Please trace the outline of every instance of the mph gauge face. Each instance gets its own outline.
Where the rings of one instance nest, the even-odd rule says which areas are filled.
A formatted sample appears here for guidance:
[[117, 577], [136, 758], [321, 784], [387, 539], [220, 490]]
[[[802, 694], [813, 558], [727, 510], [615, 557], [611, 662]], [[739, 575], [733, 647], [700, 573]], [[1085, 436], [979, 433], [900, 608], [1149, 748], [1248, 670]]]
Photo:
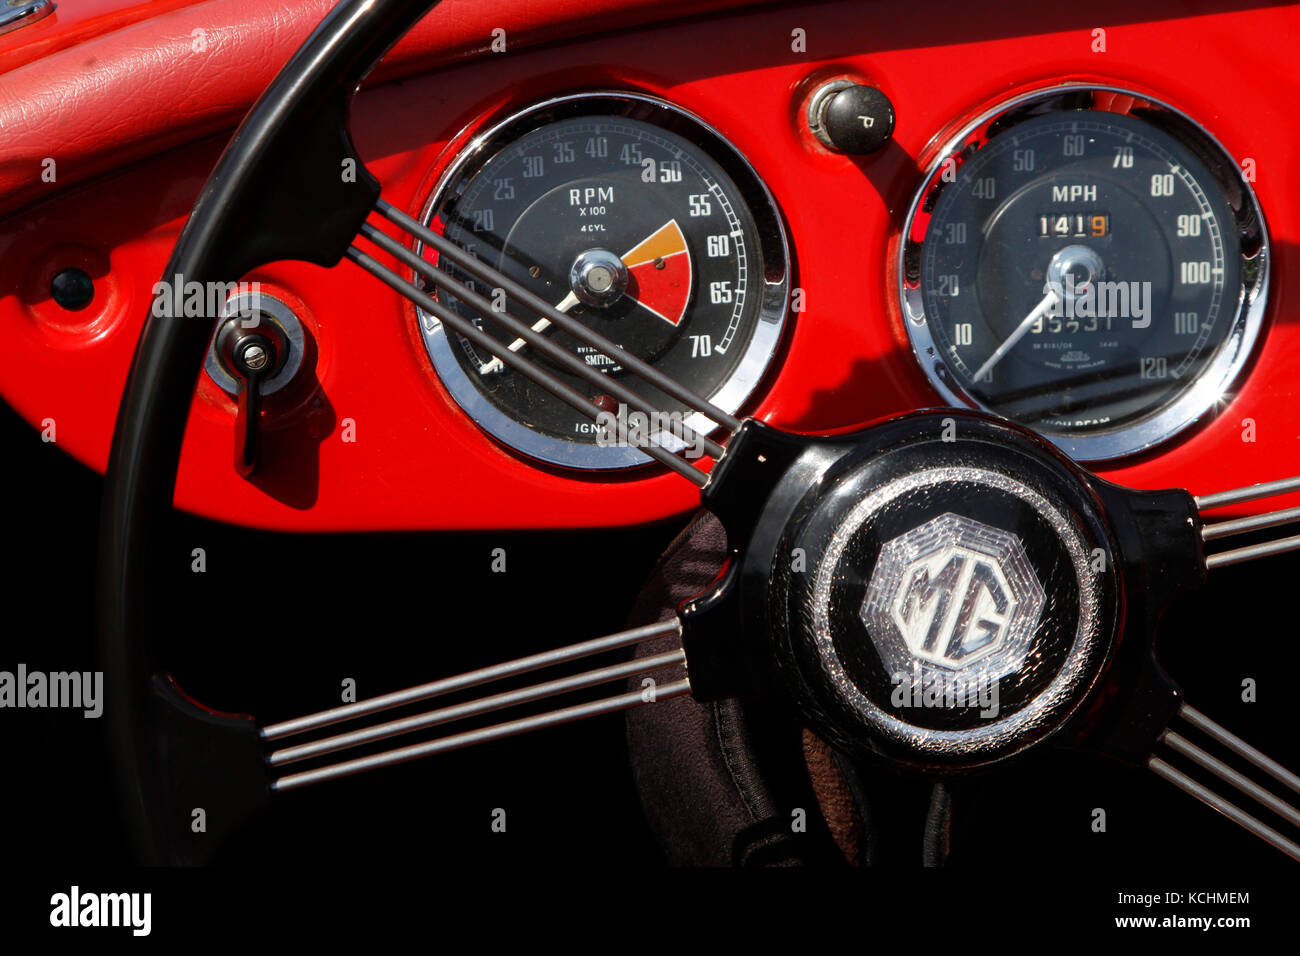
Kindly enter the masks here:
[[1240, 178], [1228, 185], [1214, 177], [1204, 157], [1214, 142], [1184, 122], [1160, 123], [1157, 109], [1141, 117], [1095, 108], [1033, 108], [983, 125], [984, 133], [950, 154], [923, 190], [911, 217], [913, 238], [905, 252], [903, 293], [909, 333], [922, 364], [946, 396], [1002, 414], [1050, 437], [1078, 459], [1113, 458], [1152, 446], [1189, 424], [1217, 401], [1249, 350], [1249, 306], [1262, 306], [1264, 245], [1258, 215], [1241, 218], [1243, 192], [1254, 203]]
[[[763, 374], [777, 342], [785, 303], [786, 254], [780, 226], [767, 193], [738, 154], [698, 121], [659, 102], [633, 97], [572, 97], [525, 112], [488, 136], [442, 187], [429, 216], [446, 237], [556, 307], [730, 412], [746, 399]], [[554, 464], [584, 468], [618, 468], [650, 460], [634, 448], [601, 446], [592, 420], [461, 336], [449, 335], [429, 316], [422, 316], [426, 340], [438, 371], [456, 399], [485, 429], [521, 452]], [[607, 377], [622, 378], [619, 362], [548, 324], [541, 331]], [[441, 301], [514, 350], [529, 348], [446, 290], [436, 291]], [[654, 388], [629, 381], [655, 408], [679, 413], [690, 427], [708, 431], [712, 424]], [[615, 411], [614, 399], [531, 351], [528, 356], [606, 410]], [[532, 324], [536, 316], [518, 312], [500, 293], [451, 268], [457, 279]]]

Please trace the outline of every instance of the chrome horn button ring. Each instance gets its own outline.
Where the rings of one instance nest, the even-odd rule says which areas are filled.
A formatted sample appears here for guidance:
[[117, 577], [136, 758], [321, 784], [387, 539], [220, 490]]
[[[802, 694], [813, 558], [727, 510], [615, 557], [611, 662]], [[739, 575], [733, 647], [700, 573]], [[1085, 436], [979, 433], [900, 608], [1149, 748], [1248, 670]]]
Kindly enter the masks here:
[[921, 753], [948, 758], [996, 753], [1051, 730], [1053, 719], [1077, 701], [1099, 669], [1108, 642], [1099, 625], [1099, 585], [1083, 535], [1037, 491], [1002, 474], [973, 466], [927, 469], [894, 480], [862, 500], [838, 526], [819, 566], [812, 592], [813, 634], [822, 664], [836, 692], [874, 734]]
[[843, 747], [884, 756], [902, 765], [933, 770], [968, 769], [1016, 754], [1057, 733], [1096, 687], [1118, 639], [1119, 584], [1108, 529], [1087, 487], [1028, 450], [1000, 444], [978, 435], [946, 442], [936, 430], [883, 453], [867, 447], [830, 472], [787, 526], [779, 552], [806, 555], [806, 572], [774, 576], [769, 601], [773, 618], [780, 614], [786, 625], [777, 639], [795, 697], [813, 719]]

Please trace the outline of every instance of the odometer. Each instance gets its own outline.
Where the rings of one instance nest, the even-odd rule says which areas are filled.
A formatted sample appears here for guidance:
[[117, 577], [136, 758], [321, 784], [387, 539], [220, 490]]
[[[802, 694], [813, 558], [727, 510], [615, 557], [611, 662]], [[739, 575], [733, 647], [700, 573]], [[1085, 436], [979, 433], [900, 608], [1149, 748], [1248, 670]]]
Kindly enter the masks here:
[[[736, 411], [758, 384], [775, 350], [786, 309], [788, 258], [782, 227], [770, 195], [741, 155], [703, 122], [662, 101], [623, 93], [561, 97], [514, 115], [474, 142], [452, 166], [435, 193], [425, 220], [458, 245], [727, 411]], [[621, 468], [650, 461], [637, 448], [605, 445], [590, 419], [459, 335], [449, 335], [433, 317], [421, 315], [424, 337], [436, 370], [457, 402], [487, 431], [516, 450], [549, 463], [578, 468]], [[620, 364], [544, 322], [540, 330], [608, 377], [623, 377]], [[443, 302], [516, 351], [528, 347], [445, 290], [434, 290]], [[690, 428], [707, 432], [713, 424], [650, 387], [633, 385], [654, 407], [678, 413]], [[612, 398], [541, 356], [530, 355], [574, 388], [613, 411]], [[504, 296], [453, 267], [449, 271], [480, 295], [507, 305]]]
[[982, 117], [944, 150], [917, 196], [905, 233], [900, 282], [907, 327], [917, 358], [948, 400], [983, 407], [1034, 428], [1083, 461], [1113, 458], [1143, 450], [1178, 432], [1219, 402], [1249, 355], [1261, 321], [1266, 285], [1266, 237], [1257, 204], [1242, 171], [1205, 131], [1167, 106], [1114, 89], [1073, 87], [1025, 96]]

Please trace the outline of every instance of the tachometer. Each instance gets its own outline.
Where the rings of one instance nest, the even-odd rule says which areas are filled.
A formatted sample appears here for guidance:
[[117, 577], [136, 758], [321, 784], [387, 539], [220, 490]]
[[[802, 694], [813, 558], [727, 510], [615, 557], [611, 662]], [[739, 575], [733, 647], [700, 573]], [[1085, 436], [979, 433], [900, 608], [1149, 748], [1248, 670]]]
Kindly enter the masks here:
[[[452, 241], [730, 413], [739, 408], [758, 384], [776, 348], [786, 310], [789, 266], [784, 233], [771, 196], [739, 152], [700, 120], [660, 100], [636, 95], [603, 93], [560, 97], [518, 113], [475, 140], [444, 175], [424, 218]], [[491, 435], [531, 457], [566, 467], [613, 469], [651, 460], [635, 448], [603, 445], [593, 422], [462, 337], [449, 334], [433, 317], [421, 314], [423, 337], [437, 372], [457, 402]], [[617, 363], [542, 320], [537, 327], [607, 376], [624, 374]], [[446, 290], [436, 291], [443, 302], [516, 350], [528, 347], [483, 318]], [[655, 407], [679, 412], [690, 429], [708, 431], [714, 425], [654, 389], [637, 387]], [[542, 357], [532, 355], [576, 389], [604, 405], [607, 396]], [[505, 297], [449, 266], [457, 278], [484, 297]], [[673, 449], [675, 439], [665, 434], [661, 443]]]
[[1249, 183], [1234, 160], [1201, 127], [1166, 105], [1119, 89], [1065, 86], [1019, 98], [981, 117], [942, 151], [917, 196], [905, 229], [899, 279], [906, 324], [915, 352], [933, 383], [948, 400], [988, 409], [1040, 431], [1079, 460], [1111, 459], [1149, 448], [1179, 432], [1220, 401], [1248, 358], [1261, 322], [1267, 284], [1267, 242], [1262, 217]]

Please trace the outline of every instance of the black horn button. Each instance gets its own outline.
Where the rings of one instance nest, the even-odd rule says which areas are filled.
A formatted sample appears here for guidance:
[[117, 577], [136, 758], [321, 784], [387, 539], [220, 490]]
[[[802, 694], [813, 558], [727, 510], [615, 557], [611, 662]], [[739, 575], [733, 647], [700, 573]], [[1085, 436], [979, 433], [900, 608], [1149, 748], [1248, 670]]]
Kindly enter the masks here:
[[788, 522], [778, 554], [802, 555], [807, 570], [773, 574], [768, 599], [773, 618], [785, 622], [773, 635], [792, 694], [815, 726], [847, 750], [875, 753], [920, 769], [967, 768], [1010, 756], [1050, 736], [1068, 722], [1104, 670], [1116, 639], [1117, 582], [1109, 539], [1091, 492], [1050, 454], [1004, 442], [977, 423], [961, 420], [970, 437], [943, 441], [940, 428], [912, 420], [913, 439], [883, 452], [866, 447], [834, 467]]

